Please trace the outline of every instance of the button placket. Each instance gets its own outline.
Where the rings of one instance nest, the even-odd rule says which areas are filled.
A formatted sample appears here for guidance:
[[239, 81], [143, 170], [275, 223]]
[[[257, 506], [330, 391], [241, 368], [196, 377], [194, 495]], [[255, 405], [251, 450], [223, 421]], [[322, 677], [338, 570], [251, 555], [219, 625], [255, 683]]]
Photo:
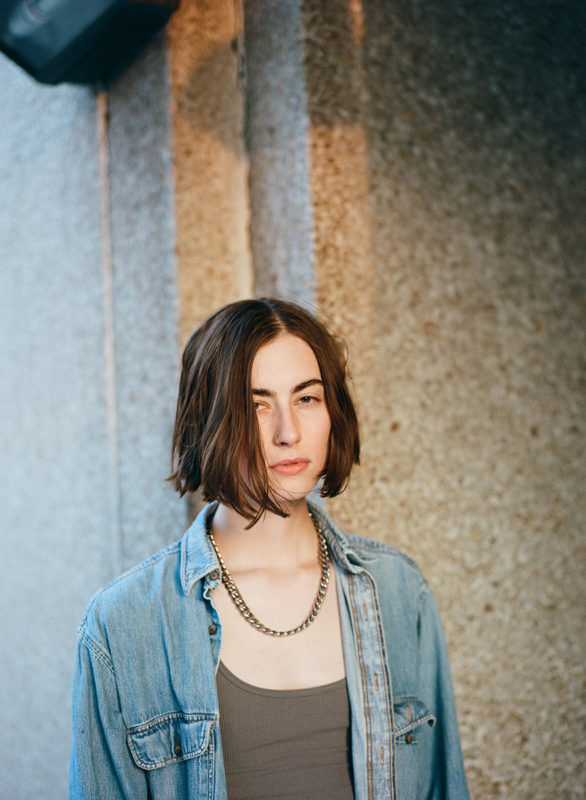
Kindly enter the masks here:
[[[376, 585], [368, 572], [364, 569], [361, 573], [348, 575], [348, 595], [356, 633], [358, 656], [362, 686], [365, 699], [365, 725], [367, 740], [367, 757], [369, 761], [367, 793], [369, 797], [388, 797], [396, 800], [396, 796], [392, 710], [392, 687], [385, 677], [386, 666]], [[371, 693], [378, 693], [378, 702], [370, 702]]]

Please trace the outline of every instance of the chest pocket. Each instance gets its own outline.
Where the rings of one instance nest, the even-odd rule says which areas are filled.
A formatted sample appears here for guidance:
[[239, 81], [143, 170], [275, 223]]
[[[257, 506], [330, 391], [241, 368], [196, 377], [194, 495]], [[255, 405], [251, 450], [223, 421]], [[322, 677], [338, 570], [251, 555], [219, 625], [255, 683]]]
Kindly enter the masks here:
[[144, 770], [153, 770], [199, 758], [211, 752], [213, 739], [212, 730], [215, 720], [214, 715], [196, 714], [188, 714], [180, 712], [173, 712], [155, 718], [141, 725], [132, 727], [127, 730], [127, 741], [134, 760], [137, 766]]
[[397, 744], [416, 744], [423, 730], [421, 726], [433, 726], [436, 720], [432, 713], [428, 711], [427, 707], [417, 698], [396, 698], [394, 705], [395, 737]]
[[428, 796], [431, 776], [431, 753], [433, 733], [431, 729], [436, 720], [423, 702], [413, 697], [395, 698], [394, 707], [397, 795], [402, 800], [415, 800]]

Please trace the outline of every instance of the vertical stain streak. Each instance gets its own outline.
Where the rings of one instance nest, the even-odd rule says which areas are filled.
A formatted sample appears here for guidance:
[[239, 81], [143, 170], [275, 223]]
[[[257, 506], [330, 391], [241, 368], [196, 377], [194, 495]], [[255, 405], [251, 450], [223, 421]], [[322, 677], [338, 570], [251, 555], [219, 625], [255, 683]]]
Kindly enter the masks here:
[[101, 223], [103, 311], [104, 315], [104, 352], [105, 386], [109, 458], [111, 538], [112, 575], [119, 574], [122, 570], [122, 539], [120, 505], [120, 480], [118, 458], [115, 347], [114, 313], [113, 304], [113, 268], [111, 222], [108, 130], [109, 124], [108, 96], [106, 90], [101, 90], [97, 96], [98, 155], [99, 167]]
[[351, 27], [353, 40], [356, 48], [362, 47], [365, 31], [364, 9], [363, 8], [362, 0], [349, 0], [349, 9], [351, 20]]

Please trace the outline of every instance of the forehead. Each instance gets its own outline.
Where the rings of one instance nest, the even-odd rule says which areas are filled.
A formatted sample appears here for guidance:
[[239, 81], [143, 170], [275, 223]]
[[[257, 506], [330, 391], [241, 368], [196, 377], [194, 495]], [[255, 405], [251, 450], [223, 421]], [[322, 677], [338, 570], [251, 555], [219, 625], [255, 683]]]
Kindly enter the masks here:
[[321, 379], [320, 369], [315, 355], [311, 347], [303, 339], [288, 333], [284, 333], [259, 348], [254, 358], [251, 369], [252, 389], [272, 389], [277, 390], [283, 388], [289, 389], [298, 384], [311, 379]]

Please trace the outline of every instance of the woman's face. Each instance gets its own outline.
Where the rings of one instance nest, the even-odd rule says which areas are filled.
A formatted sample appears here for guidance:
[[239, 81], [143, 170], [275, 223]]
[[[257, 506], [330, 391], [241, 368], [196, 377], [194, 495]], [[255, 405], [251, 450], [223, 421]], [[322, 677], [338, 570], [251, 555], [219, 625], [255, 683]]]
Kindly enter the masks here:
[[301, 499], [314, 487], [326, 463], [331, 425], [329, 413], [325, 401], [321, 374], [314, 352], [305, 341], [289, 333], [284, 333], [260, 348], [253, 361], [251, 373], [253, 402], [256, 409], [260, 435], [271, 487], [285, 500]]

